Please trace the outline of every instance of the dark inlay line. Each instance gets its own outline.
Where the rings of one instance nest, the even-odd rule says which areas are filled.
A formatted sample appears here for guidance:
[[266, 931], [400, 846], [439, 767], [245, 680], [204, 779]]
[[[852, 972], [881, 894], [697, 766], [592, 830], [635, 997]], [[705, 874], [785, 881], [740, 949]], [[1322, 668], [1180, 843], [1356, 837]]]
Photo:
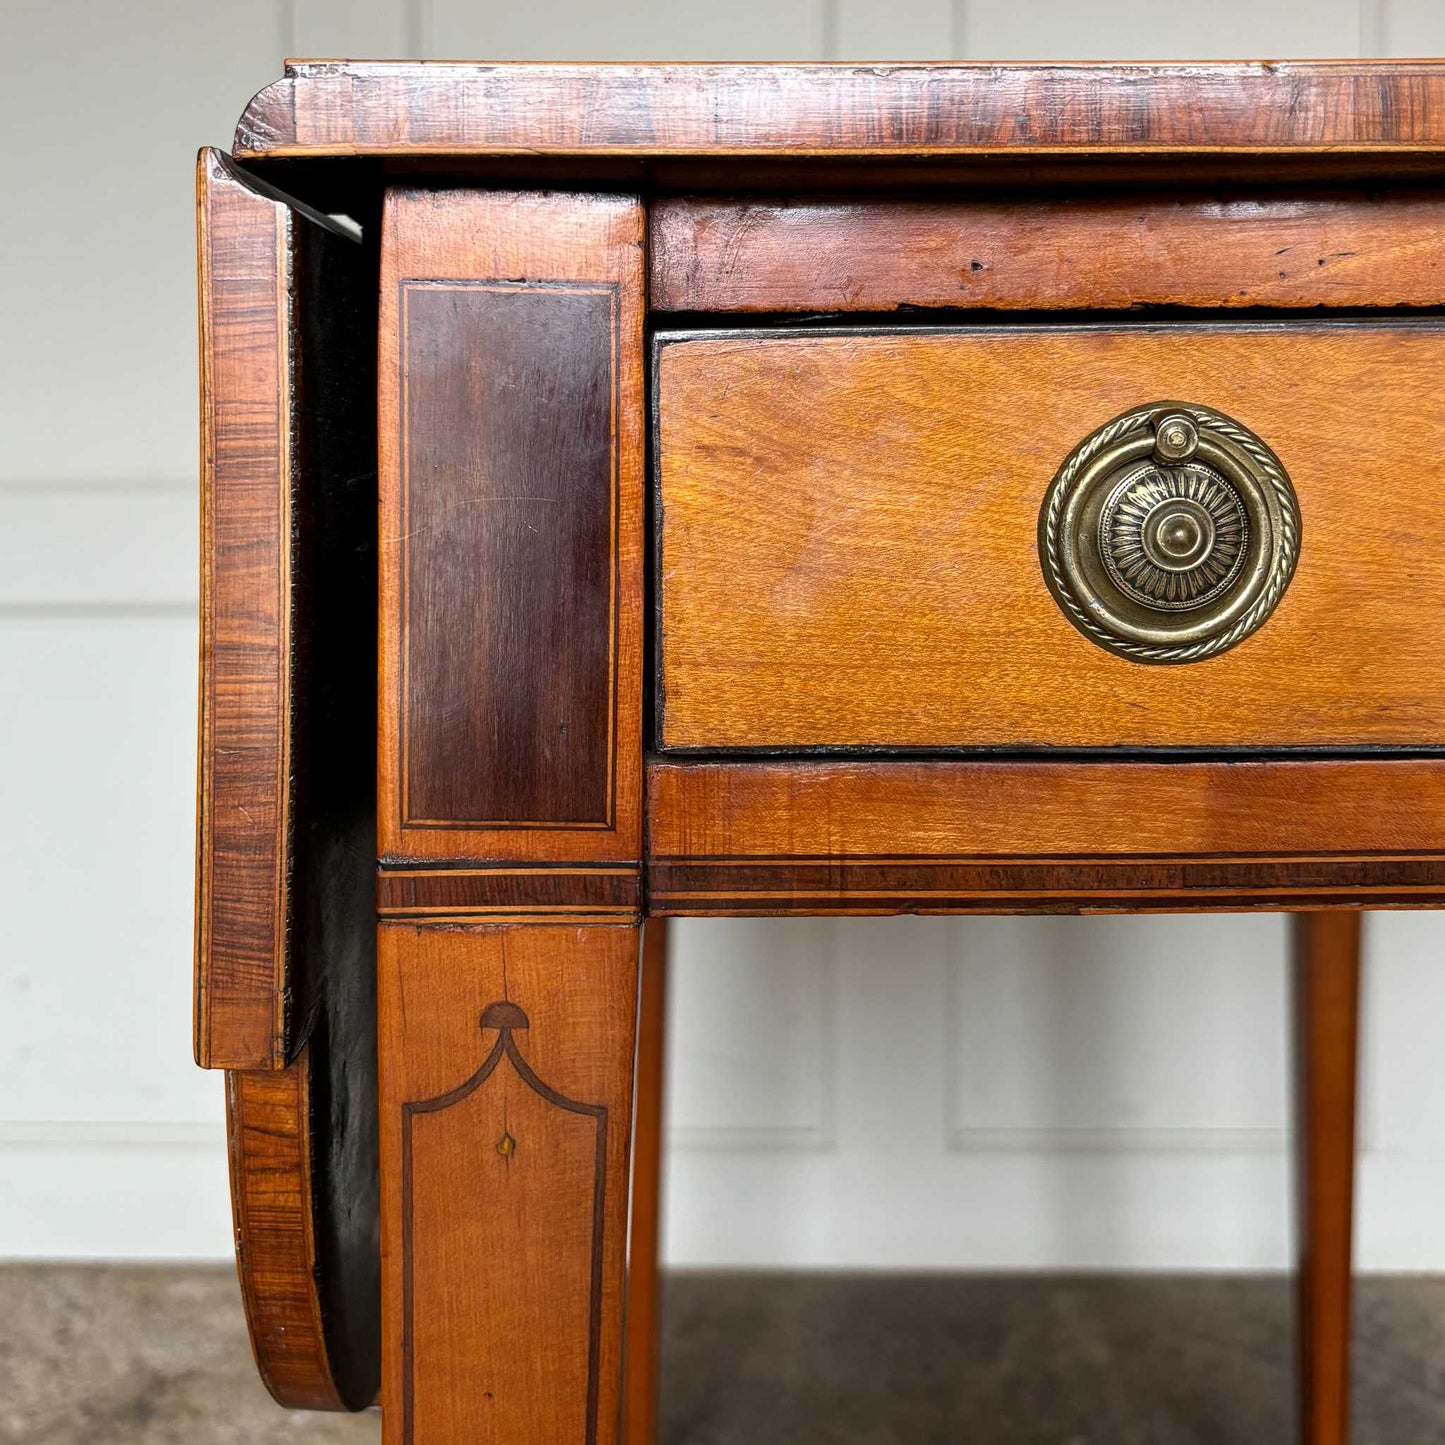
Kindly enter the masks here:
[[595, 1126], [594, 1177], [592, 1195], [593, 1218], [590, 1257], [590, 1281], [586, 1445], [595, 1445], [598, 1419], [608, 1106], [575, 1101], [546, 1084], [530, 1067], [515, 1042], [513, 1030], [529, 1028], [529, 1018], [520, 1007], [506, 1000], [489, 1004], [479, 1017], [481, 1030], [497, 1029], [498, 1038], [477, 1071], [455, 1088], [431, 1099], [402, 1103], [403, 1432], [405, 1445], [414, 1445], [414, 1287], [412, 1126], [415, 1115], [441, 1112], [468, 1098], [489, 1078], [505, 1055], [522, 1082], [543, 1100], [564, 1111], [593, 1118]]

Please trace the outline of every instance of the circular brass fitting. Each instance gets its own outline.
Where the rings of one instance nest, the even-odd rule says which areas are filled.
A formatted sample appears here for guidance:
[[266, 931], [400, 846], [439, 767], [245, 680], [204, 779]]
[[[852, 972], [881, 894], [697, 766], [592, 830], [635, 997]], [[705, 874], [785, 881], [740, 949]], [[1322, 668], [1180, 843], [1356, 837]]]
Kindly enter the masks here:
[[1300, 517], [1294, 490], [1278, 458], [1255, 434], [1222, 413], [1198, 405], [1164, 402], [1130, 410], [1092, 433], [1071, 452], [1048, 489], [1039, 518], [1039, 556], [1046, 582], [1065, 615], [1088, 639], [1121, 656], [1145, 663], [1196, 662], [1231, 648], [1258, 629], [1274, 610], [1292, 578], [1299, 551]]

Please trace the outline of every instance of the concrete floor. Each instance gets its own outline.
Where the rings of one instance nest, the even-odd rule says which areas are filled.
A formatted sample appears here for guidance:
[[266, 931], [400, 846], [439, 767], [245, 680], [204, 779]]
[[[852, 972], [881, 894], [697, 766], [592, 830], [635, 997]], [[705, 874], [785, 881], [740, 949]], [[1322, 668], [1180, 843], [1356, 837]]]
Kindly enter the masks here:
[[[1198, 1277], [785, 1276], [685, 1274], [668, 1281], [661, 1445], [1109, 1445], [1288, 1445], [1291, 1429], [1289, 1287], [1282, 1279]], [[0, 1266], [0, 1441], [32, 1445], [270, 1445], [293, 1441], [363, 1444], [380, 1440], [379, 1419], [284, 1412], [272, 1403], [253, 1372], [233, 1273], [224, 1267]], [[1445, 1440], [1445, 1279], [1368, 1279], [1358, 1288], [1355, 1445], [1438, 1445]]]

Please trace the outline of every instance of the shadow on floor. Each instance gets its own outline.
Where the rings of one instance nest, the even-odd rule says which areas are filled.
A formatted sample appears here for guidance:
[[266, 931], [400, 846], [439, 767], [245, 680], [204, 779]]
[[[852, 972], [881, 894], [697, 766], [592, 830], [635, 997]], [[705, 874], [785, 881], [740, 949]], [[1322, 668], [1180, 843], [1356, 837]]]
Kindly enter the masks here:
[[[758, 1275], [688, 1272], [667, 1281], [661, 1445], [1181, 1445], [1291, 1445], [1292, 1379], [1289, 1283], [1274, 1277]], [[252, 1366], [234, 1273], [226, 1267], [0, 1266], [0, 1441], [28, 1445], [270, 1445], [296, 1441], [376, 1445], [380, 1419], [282, 1411], [268, 1397]], [[1370, 1278], [1358, 1285], [1354, 1445], [1438, 1445], [1445, 1440], [1445, 1279]]]

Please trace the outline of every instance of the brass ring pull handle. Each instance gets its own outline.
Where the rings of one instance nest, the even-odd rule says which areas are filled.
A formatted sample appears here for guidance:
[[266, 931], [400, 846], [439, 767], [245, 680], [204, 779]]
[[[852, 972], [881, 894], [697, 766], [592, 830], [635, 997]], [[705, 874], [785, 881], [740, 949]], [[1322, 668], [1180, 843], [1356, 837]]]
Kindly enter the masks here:
[[1091, 641], [1125, 658], [1148, 663], [1190, 663], [1222, 653], [1253, 633], [1268, 619], [1290, 582], [1299, 552], [1300, 520], [1295, 492], [1279, 460], [1257, 436], [1221, 412], [1193, 404], [1161, 402], [1128, 411], [1092, 433], [1070, 454], [1049, 487], [1039, 519], [1039, 554], [1046, 582], [1065, 615]]

